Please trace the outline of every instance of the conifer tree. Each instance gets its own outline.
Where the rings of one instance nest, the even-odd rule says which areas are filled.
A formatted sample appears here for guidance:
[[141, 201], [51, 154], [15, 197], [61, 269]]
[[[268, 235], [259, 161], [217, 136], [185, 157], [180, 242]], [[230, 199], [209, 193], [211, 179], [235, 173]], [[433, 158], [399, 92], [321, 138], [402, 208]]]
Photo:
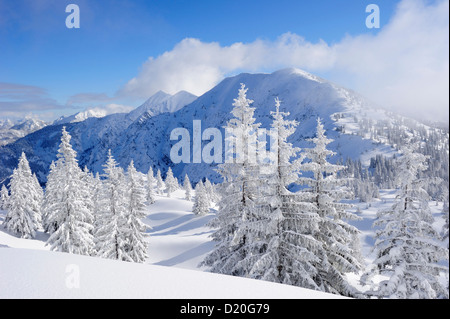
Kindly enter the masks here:
[[374, 226], [379, 227], [375, 234], [376, 241], [374, 247], [378, 257], [374, 262], [375, 268], [378, 272], [389, 278], [379, 283], [377, 290], [368, 293], [383, 298], [408, 299], [425, 299], [448, 298], [448, 291], [438, 279], [440, 272], [449, 272], [438, 262], [448, 259], [448, 250], [439, 244], [440, 236], [432, 225], [434, 221], [428, 202], [430, 198], [424, 187], [428, 181], [419, 177], [420, 173], [427, 169], [426, 156], [416, 152], [417, 146], [404, 146], [403, 154], [397, 161], [397, 180], [398, 190], [395, 202], [389, 209], [379, 211]]
[[149, 204], [151, 204], [155, 203], [154, 187], [155, 177], [154, 177], [152, 168], [150, 165], [150, 167], [147, 174], [147, 200]]
[[156, 185], [157, 193], [160, 195], [162, 195], [165, 187], [165, 184], [162, 178], [160, 170], [158, 168], [157, 172], [156, 181]]
[[146, 193], [143, 184], [144, 184], [139, 174], [135, 168], [132, 160], [127, 170], [127, 182], [126, 207], [124, 217], [125, 222], [124, 227], [126, 242], [126, 247], [123, 259], [127, 261], [141, 263], [145, 262], [146, 258], [148, 257], [147, 252], [146, 231], [147, 227], [142, 221], [146, 216], [144, 203], [146, 199]]
[[64, 215], [56, 214], [51, 214], [55, 209], [59, 209], [63, 196], [63, 191], [58, 183], [61, 175], [59, 168], [54, 161], [50, 164], [49, 173], [47, 179], [46, 188], [44, 194], [42, 209], [42, 219], [44, 231], [51, 234], [58, 228], [62, 221]]
[[219, 198], [217, 195], [213, 185], [212, 184], [209, 180], [208, 178], [205, 178], [204, 186], [210, 202], [217, 203]]
[[176, 190], [177, 190], [179, 185], [177, 180], [173, 175], [172, 169], [169, 166], [166, 176], [165, 183], [167, 195], [167, 197], [171, 197], [171, 194]]
[[52, 229], [46, 244], [50, 245], [50, 249], [58, 251], [76, 254], [89, 255], [93, 253], [94, 246], [92, 233], [93, 227], [92, 223], [93, 219], [89, 204], [85, 200], [90, 197], [89, 189], [83, 179], [84, 172], [78, 167], [77, 155], [70, 143], [71, 137], [63, 126], [61, 141], [57, 156], [56, 170], [54, 178], [54, 184], [51, 189], [46, 189], [47, 192], [56, 190], [56, 193], [47, 196], [54, 201], [50, 203], [51, 209], [47, 211], [47, 225], [53, 225], [57, 228]]
[[339, 178], [337, 173], [346, 167], [328, 162], [328, 157], [336, 154], [326, 146], [333, 141], [325, 136], [325, 131], [320, 119], [318, 118], [316, 136], [309, 140], [314, 144], [313, 148], [303, 148], [303, 154], [309, 161], [302, 164], [301, 169], [303, 173], [312, 172], [312, 177], [301, 176], [299, 182], [307, 187], [300, 194], [304, 203], [309, 204], [304, 212], [314, 216], [317, 223], [310, 235], [320, 244], [315, 246], [315, 255], [319, 259], [311, 263], [315, 275], [313, 279], [317, 290], [349, 296], [355, 296], [360, 293], [346, 281], [345, 273], [357, 273], [361, 268], [359, 257], [361, 252], [353, 250], [360, 246], [354, 242], [359, 240], [359, 232], [357, 228], [345, 222], [345, 220], [358, 220], [357, 216], [347, 211], [352, 206], [341, 201], [346, 198], [351, 198], [351, 192], [344, 186], [346, 181]]
[[4, 185], [3, 184], [0, 193], [0, 209], [3, 210], [7, 210], [7, 205], [9, 197], [9, 192], [6, 186]]
[[249, 277], [275, 282], [299, 286], [312, 289], [319, 289], [313, 279], [318, 275], [313, 263], [320, 261], [316, 256], [320, 243], [310, 235], [318, 228], [318, 218], [317, 213], [309, 212], [312, 204], [302, 202], [298, 194], [289, 191], [288, 186], [298, 181], [301, 163], [303, 158], [300, 154], [300, 149], [288, 142], [288, 138], [295, 132], [298, 122], [285, 119], [290, 114], [280, 111], [280, 101], [276, 98], [276, 111], [271, 113], [273, 117], [271, 133], [271, 145], [270, 162], [265, 165], [265, 173], [262, 177], [264, 181], [261, 185], [261, 196], [258, 202], [258, 218], [249, 224], [252, 244], [249, 248], [251, 252], [240, 264]]
[[41, 227], [41, 194], [42, 190], [39, 185], [35, 183], [26, 155], [22, 152], [17, 168], [13, 172], [9, 186], [10, 191], [10, 195], [6, 205], [8, 210], [3, 223], [4, 228], [26, 239], [34, 238], [37, 230]]
[[188, 175], [186, 173], [184, 180], [183, 188], [185, 191], [185, 199], [189, 201], [192, 199], [192, 186], [189, 179]]
[[104, 172], [103, 189], [100, 198], [100, 206], [95, 233], [97, 255], [103, 258], [121, 260], [128, 260], [127, 252], [126, 225], [126, 193], [125, 175], [122, 169], [120, 168], [109, 150], [107, 160], [104, 166]]
[[209, 212], [209, 208], [210, 204], [206, 190], [202, 182], [200, 181], [196, 184], [195, 191], [195, 198], [193, 208], [193, 212], [195, 215], [199, 215], [201, 216], [205, 215]]
[[219, 205], [219, 209], [215, 218], [208, 224], [216, 230], [212, 236], [217, 243], [215, 248], [200, 264], [208, 266], [210, 271], [218, 273], [240, 276], [246, 276], [241, 267], [236, 267], [239, 261], [244, 260], [248, 253], [247, 246], [250, 242], [247, 224], [256, 218], [255, 213], [256, 202], [258, 197], [259, 167], [257, 160], [258, 148], [263, 146], [258, 145], [257, 133], [260, 123], [255, 123], [254, 112], [256, 108], [249, 106], [254, 102], [247, 98], [247, 90], [242, 83], [238, 95], [233, 104], [234, 108], [231, 112], [233, 116], [227, 123], [225, 128], [228, 153], [225, 156], [225, 163], [218, 166], [218, 171], [222, 176], [223, 181], [221, 189], [222, 196]]

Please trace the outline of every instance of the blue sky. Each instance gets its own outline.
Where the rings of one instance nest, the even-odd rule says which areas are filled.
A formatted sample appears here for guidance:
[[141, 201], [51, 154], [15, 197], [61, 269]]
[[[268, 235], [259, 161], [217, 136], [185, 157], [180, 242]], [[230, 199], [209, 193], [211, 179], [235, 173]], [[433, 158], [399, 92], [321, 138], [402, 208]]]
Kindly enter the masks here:
[[[182, 88], [200, 95], [224, 77], [241, 71], [270, 72], [283, 67], [299, 67], [370, 95], [370, 86], [383, 91], [382, 78], [390, 75], [377, 70], [389, 69], [390, 64], [377, 66], [376, 85], [371, 82], [359, 88], [362, 77], [373, 69], [365, 69], [352, 62], [354, 51], [358, 60], [377, 65], [382, 60], [394, 60], [402, 57], [401, 52], [412, 51], [411, 61], [429, 59], [424, 67], [448, 70], [448, 60], [440, 55], [448, 52], [448, 40], [443, 39], [448, 32], [448, 14], [442, 14], [442, 8], [448, 8], [448, 1], [392, 0], [320, 0], [312, 1], [290, 0], [229, 1], [179, 0], [0, 0], [0, 116], [23, 116], [27, 114], [38, 114], [41, 118], [51, 119], [63, 114], [68, 115], [87, 108], [103, 108], [110, 112], [130, 109], [137, 106], [159, 89], [172, 93]], [[368, 29], [365, 24], [366, 15], [365, 8], [370, 3], [376, 3], [380, 9], [381, 29]], [[80, 7], [80, 29], [69, 29], [65, 27], [66, 7], [71, 2]], [[426, 32], [437, 34], [445, 42], [440, 46], [422, 53], [423, 46], [433, 39]], [[197, 84], [193, 84], [192, 73], [198, 70], [207, 70]], [[401, 87], [401, 92], [409, 92], [423, 83], [411, 83], [409, 87]], [[391, 44], [406, 38], [405, 47], [391, 48]], [[411, 38], [417, 29], [423, 30], [422, 38]], [[252, 63], [237, 62], [229, 64], [235, 57]], [[405, 65], [395, 73], [395, 77], [409, 67]], [[382, 53], [379, 60], [372, 57], [378, 50]], [[392, 50], [396, 55], [387, 56], [385, 50]], [[441, 97], [440, 107], [449, 101]], [[385, 100], [391, 103], [398, 103], [392, 98]], [[273, 56], [281, 52], [279, 61]], [[389, 83], [389, 87], [396, 87], [397, 83]], [[397, 81], [402, 84], [405, 79], [401, 77]]]

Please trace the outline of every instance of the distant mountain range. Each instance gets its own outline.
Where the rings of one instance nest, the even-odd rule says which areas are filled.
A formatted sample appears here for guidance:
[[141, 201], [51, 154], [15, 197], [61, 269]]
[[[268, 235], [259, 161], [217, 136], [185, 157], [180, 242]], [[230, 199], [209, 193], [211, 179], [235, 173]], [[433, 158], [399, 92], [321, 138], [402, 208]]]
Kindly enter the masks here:
[[[192, 134], [194, 120], [200, 120], [202, 129], [217, 128], [223, 131], [223, 127], [231, 117], [232, 105], [242, 82], [248, 87], [247, 97], [254, 100], [255, 116], [264, 128], [269, 128], [272, 120], [270, 114], [274, 109], [274, 100], [276, 96], [282, 101], [281, 110], [290, 112], [290, 118], [296, 120], [300, 123], [297, 130], [291, 137], [291, 142], [300, 147], [307, 147], [311, 144], [306, 140], [314, 136], [317, 117], [321, 118], [328, 136], [335, 140], [330, 146], [337, 154], [333, 161], [349, 158], [354, 160], [360, 159], [366, 166], [376, 154], [391, 156], [397, 152], [388, 133], [384, 133], [382, 128], [391, 126], [406, 132], [414, 131], [418, 127], [425, 130], [439, 131], [448, 144], [448, 133], [404, 118], [382, 109], [377, 109], [357, 93], [298, 69], [283, 69], [270, 74], [251, 74], [245, 73], [225, 79], [215, 87], [198, 98], [187, 92], [180, 92], [174, 95], [158, 92], [139, 107], [127, 114], [114, 114], [102, 117], [89, 117], [80, 121], [68, 121], [56, 122], [0, 148], [0, 183], [7, 180], [15, 167], [22, 150], [26, 153], [31, 167], [41, 182], [45, 183], [51, 161], [55, 160], [63, 125], [72, 136], [72, 145], [78, 154], [79, 164], [94, 172], [101, 172], [109, 148], [121, 167], [125, 168], [132, 160], [139, 171], [146, 173], [150, 166], [165, 173], [170, 165], [176, 177], [183, 177], [187, 173], [194, 182], [206, 177], [216, 182], [221, 181], [215, 170], [215, 164], [197, 163], [187, 163], [173, 164], [170, 158], [170, 150], [177, 141], [170, 141], [170, 132], [176, 128], [186, 128]], [[210, 141], [203, 141], [204, 146]]]
[[16, 120], [15, 121], [9, 120], [0, 120], [0, 146], [8, 144], [17, 141], [16, 140], [45, 127], [48, 123], [37, 119], [27, 118], [26, 119]]

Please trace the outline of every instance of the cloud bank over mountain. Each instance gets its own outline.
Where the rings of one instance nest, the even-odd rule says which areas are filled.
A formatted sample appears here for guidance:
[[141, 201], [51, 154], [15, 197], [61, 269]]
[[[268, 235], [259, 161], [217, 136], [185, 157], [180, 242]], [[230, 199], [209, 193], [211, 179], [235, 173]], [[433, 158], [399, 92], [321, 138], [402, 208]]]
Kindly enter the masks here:
[[272, 71], [284, 67], [298, 67], [319, 74], [360, 92], [381, 106], [411, 116], [429, 120], [441, 120], [448, 117], [449, 56], [449, 5], [448, 1], [435, 1], [430, 3], [420, 0], [403, 0], [398, 6], [392, 19], [376, 33], [371, 32], [355, 36], [347, 35], [340, 42], [329, 44], [321, 40], [315, 43], [309, 42], [299, 35], [288, 32], [280, 36], [274, 41], [258, 39], [250, 43], [235, 43], [225, 47], [217, 42], [206, 42], [193, 38], [187, 38], [178, 43], [173, 49], [157, 57], [149, 57], [142, 67], [138, 75], [132, 79], [120, 90], [120, 94], [140, 98], [145, 98], [160, 90], [173, 94], [183, 89], [197, 95], [201, 95], [210, 89], [226, 76], [242, 72]]

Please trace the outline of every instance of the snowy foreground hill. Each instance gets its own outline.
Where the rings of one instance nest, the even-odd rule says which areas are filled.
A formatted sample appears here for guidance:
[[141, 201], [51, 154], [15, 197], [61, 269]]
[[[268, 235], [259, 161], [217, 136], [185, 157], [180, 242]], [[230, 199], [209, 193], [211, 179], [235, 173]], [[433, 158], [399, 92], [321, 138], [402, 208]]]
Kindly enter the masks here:
[[[156, 203], [147, 207], [148, 215], [145, 221], [151, 227], [148, 248], [149, 258], [145, 264], [139, 264], [50, 251], [45, 244], [48, 235], [40, 232], [36, 239], [22, 239], [7, 233], [0, 225], [0, 299], [7, 298], [147, 298], [170, 299], [332, 299], [344, 297], [296, 287], [256, 280], [209, 273], [197, 267], [202, 258], [212, 249], [214, 244], [210, 239], [211, 229], [204, 224], [214, 216], [214, 208], [207, 216], [196, 216], [191, 213], [192, 202], [184, 200], [184, 191], [178, 190], [173, 198], [157, 197]], [[5, 214], [0, 212], [0, 224]]]
[[[210, 273], [197, 265], [213, 249], [214, 243], [209, 236], [214, 231], [205, 224], [216, 215], [215, 207], [211, 208], [210, 213], [204, 216], [197, 216], [192, 213], [192, 202], [184, 199], [184, 190], [177, 190], [171, 198], [156, 195], [156, 202], [146, 207], [147, 215], [145, 222], [150, 227], [148, 241], [148, 260], [143, 264], [139, 264], [50, 251], [45, 245], [48, 235], [40, 231], [35, 239], [21, 239], [5, 231], [1, 225], [6, 212], [0, 211], [0, 298], [147, 298], [170, 299], [333, 299], [345, 297], [292, 286], [238, 277]], [[354, 209], [363, 220], [353, 222], [360, 231], [361, 251], [367, 267], [373, 260], [374, 229], [372, 225], [378, 210], [391, 205], [394, 197], [394, 191], [386, 190], [381, 193], [382, 198], [369, 203], [357, 203]], [[439, 230], [444, 222], [442, 214], [442, 203], [436, 205], [431, 206], [435, 220], [434, 227]], [[363, 291], [369, 287], [361, 287], [358, 274], [351, 274], [348, 279], [354, 286]], [[442, 282], [448, 282], [448, 278], [441, 277]]]

